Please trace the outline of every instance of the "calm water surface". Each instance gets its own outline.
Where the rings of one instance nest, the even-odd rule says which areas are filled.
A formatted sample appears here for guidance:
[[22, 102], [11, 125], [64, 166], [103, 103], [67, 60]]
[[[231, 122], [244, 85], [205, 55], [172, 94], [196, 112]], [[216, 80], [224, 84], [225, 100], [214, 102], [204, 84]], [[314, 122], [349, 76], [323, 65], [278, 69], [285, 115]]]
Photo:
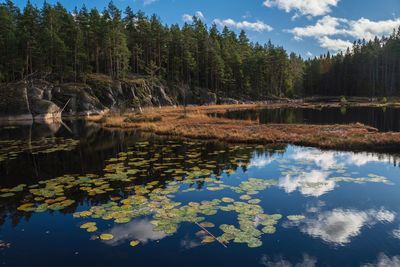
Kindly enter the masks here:
[[[106, 131], [82, 122], [70, 122], [63, 126], [2, 126], [0, 132], [0, 244], [0, 263], [5, 266], [275, 266], [371, 266], [391, 266], [400, 262], [400, 169], [395, 155], [340, 152], [293, 146], [270, 147], [258, 146], [236, 146], [224, 144], [144, 136], [133, 132]], [[218, 243], [210, 234], [218, 238]], [[201, 226], [208, 229], [208, 234]]]
[[400, 108], [384, 108], [362, 107], [344, 107], [342, 108], [323, 108], [319, 109], [301, 108], [260, 109], [243, 110], [235, 111], [230, 111], [221, 115], [232, 119], [255, 120], [265, 124], [272, 123], [301, 124], [344, 124], [357, 123], [357, 122], [374, 127], [381, 131], [387, 132], [391, 131], [400, 132]]

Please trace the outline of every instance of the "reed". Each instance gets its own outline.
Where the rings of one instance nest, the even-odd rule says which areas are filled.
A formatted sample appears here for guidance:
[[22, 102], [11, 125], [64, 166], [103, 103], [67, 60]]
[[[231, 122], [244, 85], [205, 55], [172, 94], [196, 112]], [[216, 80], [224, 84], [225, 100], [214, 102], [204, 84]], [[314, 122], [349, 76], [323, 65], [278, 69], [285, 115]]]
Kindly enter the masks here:
[[[182, 107], [151, 108], [145, 109], [141, 115], [128, 114], [107, 116], [97, 122], [106, 127], [127, 129], [132, 128], [147, 132], [151, 132], [162, 135], [170, 135], [196, 139], [214, 139], [234, 143], [270, 144], [285, 143], [331, 149], [379, 151], [387, 150], [400, 151], [400, 133], [382, 133], [371, 127], [360, 124], [340, 125], [307, 125], [285, 124], [260, 124], [256, 121], [238, 120], [211, 117], [206, 114], [223, 112], [227, 110], [255, 108], [265, 108], [265, 105], [225, 105], [219, 106], [186, 107], [186, 116]], [[276, 105], [270, 104], [269, 108], [281, 107], [282, 105]], [[307, 105], [312, 109], [315, 105]]]

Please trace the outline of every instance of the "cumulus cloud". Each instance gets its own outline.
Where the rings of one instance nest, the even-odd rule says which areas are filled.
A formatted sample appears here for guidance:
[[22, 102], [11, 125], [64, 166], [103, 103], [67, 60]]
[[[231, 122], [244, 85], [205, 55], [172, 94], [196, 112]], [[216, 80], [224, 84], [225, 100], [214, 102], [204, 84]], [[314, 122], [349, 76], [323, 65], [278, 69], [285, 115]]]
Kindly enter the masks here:
[[225, 26], [242, 30], [247, 30], [261, 32], [268, 32], [274, 30], [271, 26], [260, 20], [258, 20], [254, 22], [250, 22], [245, 20], [243, 21], [236, 21], [232, 19], [224, 19], [226, 20], [220, 19], [216, 19], [215, 18], [214, 23], [220, 26]]
[[253, 158], [252, 157], [250, 164], [248, 165], [249, 169], [250, 167], [263, 168], [265, 167], [274, 161], [276, 159], [270, 158], [272, 157], [268, 158], [264, 156], [257, 156]]
[[296, 161], [306, 161], [314, 164], [323, 170], [328, 170], [341, 168], [347, 165], [354, 165], [359, 167], [371, 163], [385, 163], [390, 162], [390, 157], [382, 155], [378, 156], [377, 154], [363, 153], [340, 152], [330, 151], [324, 151], [313, 149], [307, 150], [296, 150], [291, 157]]
[[118, 245], [122, 243], [134, 240], [138, 240], [143, 243], [147, 243], [151, 241], [160, 240], [168, 236], [163, 232], [155, 231], [154, 226], [150, 223], [148, 219], [143, 219], [139, 220], [135, 220], [127, 224], [123, 225], [116, 226], [112, 228], [110, 232], [114, 237], [114, 238], [106, 243], [110, 245], [114, 246]]
[[347, 164], [352, 164], [357, 166], [361, 166], [365, 165], [369, 163], [378, 162], [376, 163], [382, 162], [382, 163], [386, 162], [390, 162], [390, 158], [383, 156], [380, 157], [376, 155], [365, 153], [351, 153], [350, 155], [349, 153], [347, 160]]
[[269, 267], [312, 267], [316, 266], [317, 260], [317, 259], [306, 254], [303, 255], [303, 259], [301, 262], [297, 263], [292, 263], [289, 261], [282, 258], [275, 259], [271, 260], [269, 256], [264, 254], [261, 258], [260, 260], [260, 264]]
[[344, 30], [340, 28], [342, 24], [348, 21], [345, 19], [337, 18], [329, 16], [326, 16], [321, 19], [317, 21], [315, 25], [311, 25], [304, 27], [296, 27], [289, 31], [298, 39], [305, 37], [317, 37], [334, 35], [344, 33]]
[[368, 40], [372, 39], [376, 36], [381, 37], [379, 36], [391, 34], [393, 30], [398, 28], [400, 25], [400, 18], [378, 21], [372, 21], [366, 18], [362, 18], [356, 21], [350, 21], [349, 23], [350, 29], [348, 33], [350, 36], [355, 37], [359, 39], [364, 39]]
[[309, 163], [313, 163], [317, 166], [323, 170], [335, 169], [344, 166], [338, 163], [339, 158], [338, 157], [338, 153], [334, 152], [317, 150], [314, 149], [310, 150], [298, 150], [293, 153], [292, 158], [296, 161], [306, 161]]
[[315, 38], [318, 42], [320, 46], [331, 51], [336, 52], [345, 50], [349, 47], [352, 47], [352, 43], [349, 38], [353, 40], [360, 39], [370, 40], [377, 36], [379, 37], [391, 34], [394, 30], [400, 26], [400, 18], [377, 21], [372, 21], [368, 19], [364, 18], [357, 20], [351, 20], [333, 17], [328, 15], [318, 20], [314, 25], [310, 25], [303, 27], [296, 27], [287, 31], [293, 34], [295, 40], [302, 40], [303, 38], [310, 37]]
[[283, 188], [287, 193], [291, 193], [297, 190], [299, 190], [303, 195], [307, 196], [311, 196], [318, 197], [323, 195], [330, 191], [331, 191], [335, 188], [336, 182], [333, 180], [328, 179], [330, 173], [328, 172], [314, 170], [308, 173], [302, 173], [298, 175], [287, 175], [279, 179], [279, 187]]
[[383, 223], [388, 222], [393, 222], [395, 218], [395, 213], [384, 209], [363, 211], [336, 209], [334, 210], [325, 212], [318, 215], [316, 219], [308, 219], [304, 221], [304, 225], [300, 228], [302, 232], [314, 237], [320, 238], [326, 242], [342, 246], [351, 242], [351, 239], [359, 235], [363, 227], [367, 225], [371, 226], [379, 222]]
[[201, 20], [205, 20], [205, 18], [204, 14], [200, 11], [196, 11], [194, 15], [186, 14], [185, 13], [182, 17], [183, 21], [189, 23], [193, 22], [193, 17], [197, 17], [196, 18]]
[[[340, 177], [333, 177], [337, 172], [345, 173], [348, 166], [355, 166], [360, 167], [372, 163], [383, 163], [390, 162], [390, 158], [388, 157], [365, 153], [352, 153], [346, 152], [324, 151], [313, 149], [295, 149], [289, 157], [295, 162], [309, 166], [307, 169], [294, 169], [288, 172], [282, 172], [283, 176], [279, 178], [278, 186], [288, 193], [291, 193], [297, 190], [302, 194], [306, 196], [319, 197], [335, 189], [338, 183], [345, 181], [351, 182], [352, 178], [346, 175], [343, 179]], [[391, 182], [384, 177], [354, 177], [354, 182], [382, 182], [388, 184]], [[259, 165], [262, 165], [261, 160]]]
[[400, 267], [400, 256], [397, 255], [397, 256], [390, 257], [383, 253], [381, 253], [376, 261], [377, 262], [360, 265], [363, 267], [385, 267], [389, 266], [394, 267]]
[[296, 12], [296, 16], [304, 16], [302, 15], [311, 16], [319, 16], [327, 14], [331, 12], [331, 7], [336, 7], [340, 0], [264, 0], [264, 6], [269, 7], [276, 7], [288, 13], [292, 11]]
[[349, 41], [340, 39], [332, 39], [326, 36], [322, 36], [324, 37], [319, 38], [318, 42], [322, 48], [324, 48], [328, 50], [329, 51], [336, 53], [341, 51], [345, 51], [348, 49], [346, 48], [351, 48], [353, 44]]

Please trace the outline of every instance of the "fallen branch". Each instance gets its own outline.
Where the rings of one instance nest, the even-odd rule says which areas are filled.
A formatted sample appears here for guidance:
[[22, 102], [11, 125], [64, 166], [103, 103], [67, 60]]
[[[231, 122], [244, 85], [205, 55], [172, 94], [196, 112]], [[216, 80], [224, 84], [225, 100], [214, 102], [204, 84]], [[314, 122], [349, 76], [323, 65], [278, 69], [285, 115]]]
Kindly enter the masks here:
[[223, 246], [226, 248], [227, 248], [227, 247], [224, 242], [221, 241], [211, 233], [204, 227], [199, 224], [200, 223], [195, 222], [196, 226], [197, 225], [204, 231], [212, 237]]
[[71, 97], [66, 103], [60, 112], [61, 114], [63, 112], [69, 103], [71, 99]]

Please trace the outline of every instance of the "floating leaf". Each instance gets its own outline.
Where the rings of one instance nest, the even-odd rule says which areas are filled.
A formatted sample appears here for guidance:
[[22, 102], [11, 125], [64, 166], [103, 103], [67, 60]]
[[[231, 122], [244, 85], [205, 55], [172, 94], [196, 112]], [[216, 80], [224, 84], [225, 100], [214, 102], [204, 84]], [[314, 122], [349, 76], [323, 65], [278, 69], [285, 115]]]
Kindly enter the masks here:
[[305, 216], [301, 215], [291, 215], [287, 216], [287, 219], [291, 221], [300, 221], [305, 219]]
[[96, 222], [88, 222], [83, 224], [79, 227], [82, 229], [88, 229], [88, 228], [96, 226]]
[[106, 241], [112, 240], [114, 237], [112, 234], [107, 234], [106, 232], [105, 234], [101, 234], [100, 237], [101, 240]]
[[140, 244], [140, 241], [135, 240], [130, 242], [130, 246], [134, 247]]
[[221, 200], [226, 203], [230, 203], [234, 202], [234, 199], [227, 197], [223, 197]]

